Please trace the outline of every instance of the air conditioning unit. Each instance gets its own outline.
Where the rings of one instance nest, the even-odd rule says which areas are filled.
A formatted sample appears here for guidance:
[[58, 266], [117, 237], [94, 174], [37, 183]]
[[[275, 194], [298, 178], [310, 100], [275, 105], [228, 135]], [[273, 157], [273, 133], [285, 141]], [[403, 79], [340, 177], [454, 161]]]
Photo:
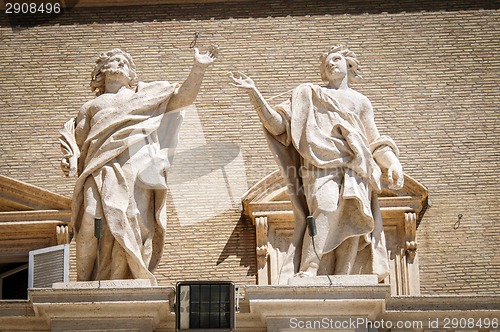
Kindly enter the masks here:
[[184, 281], [177, 283], [176, 302], [176, 327], [178, 331], [194, 330], [233, 331], [235, 327], [235, 313], [236, 309], [235, 292], [235, 285], [231, 282], [200, 282]]
[[61, 245], [35, 250], [29, 252], [28, 283], [28, 288], [43, 288], [52, 287], [52, 284], [58, 282], [69, 282], [69, 243]]

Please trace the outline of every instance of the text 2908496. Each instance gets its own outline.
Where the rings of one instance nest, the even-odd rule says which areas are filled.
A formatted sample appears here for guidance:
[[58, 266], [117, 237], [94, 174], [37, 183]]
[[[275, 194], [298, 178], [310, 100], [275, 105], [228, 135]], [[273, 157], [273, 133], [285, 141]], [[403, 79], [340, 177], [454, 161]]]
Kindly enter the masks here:
[[60, 2], [44, 2], [38, 3], [30, 2], [32, 3], [24, 2], [5, 2], [5, 14], [27, 14], [36, 15], [59, 14], [62, 9]]

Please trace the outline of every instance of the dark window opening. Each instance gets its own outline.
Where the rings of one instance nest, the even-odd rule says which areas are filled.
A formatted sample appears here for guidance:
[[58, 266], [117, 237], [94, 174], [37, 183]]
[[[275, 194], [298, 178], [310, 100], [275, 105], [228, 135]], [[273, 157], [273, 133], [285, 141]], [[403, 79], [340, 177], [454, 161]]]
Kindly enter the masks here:
[[0, 264], [0, 299], [5, 300], [24, 300], [28, 298], [28, 265], [24, 262], [16, 263]]

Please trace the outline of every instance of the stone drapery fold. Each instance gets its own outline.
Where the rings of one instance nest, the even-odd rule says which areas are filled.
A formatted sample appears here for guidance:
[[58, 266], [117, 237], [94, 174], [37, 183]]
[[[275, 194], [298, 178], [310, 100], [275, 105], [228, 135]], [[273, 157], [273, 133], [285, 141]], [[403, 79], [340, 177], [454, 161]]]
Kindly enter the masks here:
[[[128, 210], [133, 203], [134, 180], [128, 180], [123, 167], [123, 160], [127, 160], [133, 146], [149, 140], [165, 127], [164, 115], [168, 101], [179, 86], [162, 80], [158, 82], [146, 83], [140, 82], [135, 92], [118, 103], [102, 109], [93, 109], [92, 104], [98, 104], [100, 96], [93, 101], [88, 110], [88, 115], [82, 117], [76, 125], [75, 139], [80, 145], [80, 154], [78, 162], [78, 175], [73, 196], [71, 225], [77, 235], [80, 230], [84, 212], [84, 186], [90, 177], [94, 181], [100, 194], [96, 199], [102, 208], [103, 218], [115, 240], [126, 252], [128, 265], [134, 278], [156, 279], [152, 273], [158, 264], [162, 255], [166, 228], [166, 190], [154, 190], [154, 216], [156, 223], [152, 237], [144, 241]], [[175, 149], [178, 139], [178, 133], [182, 120], [182, 112], [171, 116], [167, 124], [170, 149]], [[150, 258], [144, 261], [144, 243], [149, 243], [148, 247]], [[165, 165], [170, 165], [169, 161], [165, 159]], [[166, 114], [177, 112], [173, 111]]]
[[[391, 137], [381, 136], [372, 142], [368, 142], [364, 126], [359, 117], [355, 114], [342, 108], [337, 100], [324, 92], [320, 86], [311, 84], [302, 84], [293, 91], [290, 99], [274, 108], [286, 121], [286, 128], [283, 134], [273, 135], [264, 129], [268, 143], [287, 183], [291, 200], [293, 204], [296, 223], [294, 233], [283, 264], [281, 268], [278, 283], [282, 284], [300, 270], [300, 264], [303, 240], [306, 235], [306, 216], [319, 213], [308, 205], [301, 173], [313, 169], [336, 169], [343, 170], [340, 197], [337, 207], [343, 211], [337, 211], [335, 218], [326, 224], [317, 224], [318, 232], [317, 245], [318, 251], [324, 254], [334, 250], [346, 239], [353, 236], [360, 236], [365, 240], [360, 242], [360, 251], [369, 248], [369, 253], [357, 256], [365, 258], [364, 262], [356, 262], [358, 271], [378, 274], [382, 280], [387, 274], [389, 269], [381, 218], [376, 194], [381, 191], [381, 171], [373, 155], [391, 149], [397, 156], [399, 152]], [[332, 127], [331, 132], [325, 132], [318, 122], [317, 113], [328, 114]], [[362, 265], [370, 264], [368, 269]], [[368, 264], [365, 257], [369, 257]]]

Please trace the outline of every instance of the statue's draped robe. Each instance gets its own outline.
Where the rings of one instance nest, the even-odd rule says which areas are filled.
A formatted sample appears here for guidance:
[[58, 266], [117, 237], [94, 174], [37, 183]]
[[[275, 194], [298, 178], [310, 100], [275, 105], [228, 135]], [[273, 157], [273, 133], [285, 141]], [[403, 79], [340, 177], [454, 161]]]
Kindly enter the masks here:
[[[301, 259], [304, 236], [309, 236], [306, 232], [306, 216], [322, 214], [330, 216], [327, 222], [318, 222], [316, 226], [318, 234], [315, 238], [317, 250], [320, 254], [325, 254], [333, 250], [349, 237], [361, 236], [360, 246], [354, 269], [358, 273], [377, 274], [381, 280], [388, 274], [389, 268], [377, 195], [381, 190], [381, 171], [373, 156], [389, 149], [398, 154], [398, 150], [393, 141], [387, 136], [382, 136], [368, 143], [363, 124], [357, 115], [345, 109], [332, 97], [324, 92], [320, 86], [311, 84], [302, 84], [294, 90], [290, 99], [274, 108], [286, 119], [286, 131], [276, 137], [265, 130], [269, 145], [286, 180], [293, 205], [296, 222], [294, 233], [283, 264], [280, 268], [278, 284], [286, 284], [288, 279], [301, 270]], [[311, 207], [307, 202], [318, 202], [318, 197], [306, 197], [306, 195], [324, 195], [326, 192], [310, 192], [310, 188], [304, 188], [302, 175], [305, 171], [309, 174], [325, 174], [324, 170], [333, 170], [332, 174], [342, 173], [329, 181], [339, 181], [338, 186], [340, 190], [336, 211], [321, 211], [321, 204]], [[326, 132], [322, 123], [326, 117], [330, 123]]]
[[[164, 114], [168, 101], [178, 87], [165, 81], [148, 83], [139, 83], [135, 93], [113, 105], [98, 109], [94, 108], [92, 104], [99, 105], [99, 96], [91, 104], [86, 114], [76, 125], [75, 137], [80, 149], [80, 156], [78, 162], [78, 177], [73, 195], [71, 223], [78, 239], [78, 233], [82, 225], [82, 219], [85, 212], [84, 189], [90, 181], [94, 181], [98, 191], [97, 204], [102, 207], [102, 216], [95, 216], [102, 218], [106, 226], [105, 233], [110, 231], [113, 240], [124, 249], [132, 278], [142, 278], [156, 280], [152, 273], [158, 264], [163, 252], [166, 227], [166, 171], [173, 155], [171, 151], [163, 154], [161, 169], [155, 169], [161, 174], [148, 174], [162, 180], [153, 187], [139, 183], [141, 170], [135, 169], [132, 174], [126, 173], [135, 168], [127, 162], [135, 154], [134, 146], [145, 146], [154, 155], [146, 164], [155, 158], [162, 158], [158, 151], [158, 133], [162, 134], [165, 147], [174, 150], [177, 143], [179, 130], [182, 120], [182, 111], [172, 111]], [[153, 202], [153, 208], [148, 211], [134, 211], [138, 185], [149, 191]], [[141, 230], [142, 225], [137, 224], [138, 220], [154, 220], [155, 225], [147, 225], [155, 230], [145, 240]], [[113, 258], [113, 243], [101, 243], [101, 260]], [[134, 213], [154, 214], [137, 218]], [[97, 267], [95, 263], [93, 277], [95, 278]]]

